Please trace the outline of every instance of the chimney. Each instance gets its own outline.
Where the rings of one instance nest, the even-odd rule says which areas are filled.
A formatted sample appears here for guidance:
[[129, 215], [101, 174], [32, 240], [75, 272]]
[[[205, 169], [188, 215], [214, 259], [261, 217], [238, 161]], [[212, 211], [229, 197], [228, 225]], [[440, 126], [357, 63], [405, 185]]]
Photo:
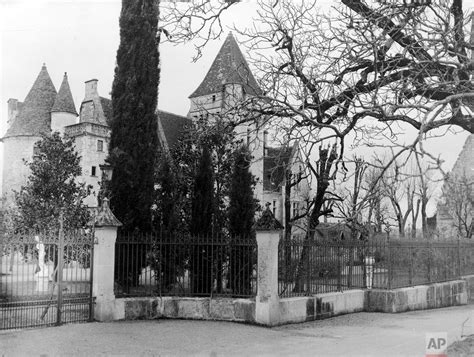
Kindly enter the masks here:
[[84, 101], [90, 100], [98, 97], [97, 84], [98, 80], [96, 79], [92, 79], [85, 82], [85, 96]]
[[13, 122], [17, 115], [19, 111], [19, 103], [17, 99], [11, 98], [7, 100], [8, 106], [8, 111], [7, 128], [9, 128]]

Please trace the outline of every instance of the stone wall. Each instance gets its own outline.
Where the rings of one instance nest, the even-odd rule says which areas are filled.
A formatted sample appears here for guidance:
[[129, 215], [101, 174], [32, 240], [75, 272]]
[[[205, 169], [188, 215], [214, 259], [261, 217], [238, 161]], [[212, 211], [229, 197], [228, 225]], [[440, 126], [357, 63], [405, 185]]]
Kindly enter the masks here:
[[463, 275], [462, 280], [466, 281], [466, 287], [468, 299], [469, 304], [474, 302], [474, 275], [470, 275], [468, 276], [464, 276]]
[[77, 116], [74, 114], [69, 113], [65, 112], [52, 112], [51, 115], [51, 130], [52, 132], [56, 131], [60, 132], [61, 135], [63, 135], [65, 131], [65, 127], [67, 126], [76, 124], [77, 120]]
[[186, 319], [211, 320], [231, 321], [240, 322], [255, 322], [255, 302], [250, 299], [214, 298], [215, 299], [205, 298], [165, 297], [156, 297], [154, 298], [125, 298], [116, 300], [116, 319], [124, 319], [128, 320], [143, 319], [171, 318]]
[[359, 312], [364, 311], [365, 295], [365, 290], [351, 290], [344, 292], [339, 292], [320, 294], [315, 296], [280, 299], [280, 324], [304, 322], [323, 319], [344, 314]]
[[25, 165], [24, 160], [28, 161], [32, 160], [34, 144], [42, 137], [34, 136], [20, 136], [18, 137], [10, 137], [3, 139], [4, 149], [4, 154], [3, 158], [4, 166], [2, 182], [2, 194], [11, 198], [13, 189], [18, 191], [24, 183], [25, 184], [30, 173], [29, 167]]
[[452, 306], [463, 305], [467, 304], [468, 299], [467, 284], [465, 280], [459, 280], [441, 283], [389, 290], [381, 290], [375, 289], [367, 292], [365, 307], [365, 311], [372, 312], [384, 312], [393, 313], [417, 310], [431, 309]]

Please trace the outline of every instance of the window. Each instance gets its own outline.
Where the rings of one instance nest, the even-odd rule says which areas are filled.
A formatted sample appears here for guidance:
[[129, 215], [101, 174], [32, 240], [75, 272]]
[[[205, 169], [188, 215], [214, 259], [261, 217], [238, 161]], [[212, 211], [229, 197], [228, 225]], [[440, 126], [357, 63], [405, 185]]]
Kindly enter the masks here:
[[97, 151], [102, 152], [103, 150], [103, 140], [98, 140], [97, 143]]
[[273, 203], [272, 210], [274, 217], [276, 214], [276, 200], [273, 200]]
[[216, 95], [212, 95], [212, 102], [215, 102], [216, 100]]
[[91, 176], [96, 176], [96, 166], [92, 166], [91, 171]]
[[292, 217], [296, 217], [299, 213], [299, 206], [298, 202], [293, 202], [293, 212]]

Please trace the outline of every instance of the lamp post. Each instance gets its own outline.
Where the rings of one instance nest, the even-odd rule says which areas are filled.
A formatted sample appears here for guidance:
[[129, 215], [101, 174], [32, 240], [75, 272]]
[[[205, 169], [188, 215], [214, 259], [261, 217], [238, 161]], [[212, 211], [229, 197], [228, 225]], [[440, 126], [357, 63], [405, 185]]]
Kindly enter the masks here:
[[99, 167], [101, 171], [101, 175], [100, 188], [98, 198], [98, 203], [101, 208], [103, 199], [106, 198], [110, 200], [110, 190], [109, 186], [112, 179], [113, 173], [113, 166], [108, 164], [100, 164]]
[[103, 180], [110, 181], [112, 180], [113, 171], [113, 167], [111, 165], [107, 164], [100, 164], [99, 167], [102, 173], [102, 176]]

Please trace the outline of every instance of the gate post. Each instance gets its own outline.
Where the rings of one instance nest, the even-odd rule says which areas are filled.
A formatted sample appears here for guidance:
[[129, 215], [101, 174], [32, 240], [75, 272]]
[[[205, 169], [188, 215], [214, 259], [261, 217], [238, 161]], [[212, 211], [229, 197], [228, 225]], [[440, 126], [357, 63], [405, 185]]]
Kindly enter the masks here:
[[108, 200], [106, 197], [102, 203], [95, 218], [95, 242], [93, 262], [93, 296], [95, 299], [94, 318], [98, 321], [110, 321], [114, 320], [115, 310], [114, 278], [115, 254], [115, 245], [117, 234], [117, 228], [123, 224], [114, 216], [109, 207]]
[[275, 219], [268, 206], [256, 224], [256, 237], [258, 248], [258, 265], [256, 306], [255, 319], [257, 323], [268, 326], [273, 326], [279, 324], [279, 315], [278, 276], [278, 248], [280, 237], [280, 231], [283, 227], [279, 221]]

